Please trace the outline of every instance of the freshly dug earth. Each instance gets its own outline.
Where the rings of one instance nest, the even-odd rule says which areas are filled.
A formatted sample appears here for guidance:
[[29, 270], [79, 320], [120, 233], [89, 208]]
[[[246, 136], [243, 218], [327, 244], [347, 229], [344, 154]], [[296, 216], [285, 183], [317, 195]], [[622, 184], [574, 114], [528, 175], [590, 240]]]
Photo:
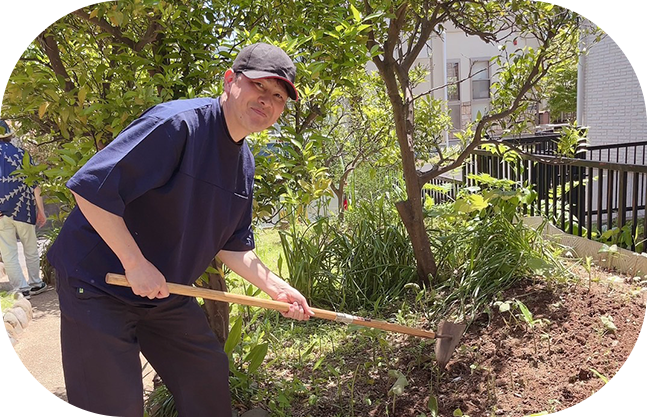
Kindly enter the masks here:
[[466, 414], [476, 416], [494, 415], [511, 416], [522, 416], [543, 411], [555, 412], [579, 403], [601, 388], [605, 383], [603, 378], [609, 379], [614, 376], [627, 359], [637, 340], [645, 314], [645, 293], [631, 285], [631, 278], [614, 276], [597, 271], [592, 276], [604, 276], [598, 283], [593, 283], [588, 289], [588, 274], [580, 270], [580, 275], [585, 277], [579, 285], [552, 289], [540, 284], [526, 283], [507, 292], [503, 298], [507, 300], [517, 299], [523, 302], [533, 314], [535, 320], [540, 319], [544, 322], [529, 329], [525, 322], [515, 321], [509, 313], [502, 313], [495, 308], [490, 322], [483, 320], [472, 326], [463, 343], [463, 350], [457, 354], [445, 377], [446, 382], [439, 386], [438, 397], [442, 416], [449, 415], [458, 407]]
[[[625, 362], [636, 343], [645, 314], [645, 291], [631, 278], [594, 269], [591, 274], [593, 281], [589, 285], [589, 274], [580, 266], [574, 269], [580, 279], [578, 283], [548, 285], [542, 281], [524, 281], [502, 295], [501, 300], [519, 300], [528, 308], [536, 322], [532, 328], [524, 321], [519, 307], [502, 312], [495, 305], [490, 313], [478, 318], [468, 329], [445, 372], [439, 373], [433, 361], [433, 343], [423, 353], [418, 340], [396, 335], [387, 335], [389, 344], [395, 345], [388, 358], [407, 379], [408, 385], [394, 403], [388, 392], [395, 380], [386, 376], [386, 372], [377, 372], [364, 365], [370, 353], [350, 355], [336, 368], [347, 374], [339, 379], [346, 389], [331, 389], [319, 394], [315, 405], [309, 405], [305, 396], [301, 405], [293, 403], [292, 415], [317, 417], [347, 415], [348, 405], [352, 400], [354, 416], [381, 416], [417, 417], [423, 414], [430, 415], [428, 403], [431, 395], [437, 398], [439, 416], [452, 416], [457, 409], [470, 416], [523, 416], [544, 411], [555, 412], [577, 404], [605, 385], [604, 379], [611, 379]], [[307, 375], [299, 375], [303, 381]]]

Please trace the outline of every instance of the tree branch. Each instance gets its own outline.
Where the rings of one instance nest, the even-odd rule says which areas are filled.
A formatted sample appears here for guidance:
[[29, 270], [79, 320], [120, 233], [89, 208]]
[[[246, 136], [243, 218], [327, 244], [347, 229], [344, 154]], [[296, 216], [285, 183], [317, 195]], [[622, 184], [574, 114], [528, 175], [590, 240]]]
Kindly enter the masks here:
[[404, 69], [409, 70], [422, 50], [427, 44], [433, 31], [435, 26], [445, 20], [446, 14], [437, 15], [440, 9], [438, 5], [437, 5], [433, 13], [431, 18], [425, 18], [418, 16], [417, 27], [421, 25], [419, 40], [414, 44], [410, 43], [407, 53], [407, 57], [403, 60], [402, 65]]
[[296, 133], [302, 133], [305, 129], [309, 127], [316, 118], [321, 115], [321, 110], [318, 105], [314, 105], [311, 110], [309, 114], [308, 114], [303, 122], [299, 125]]
[[496, 120], [500, 120], [513, 114], [521, 104], [525, 96], [549, 70], [550, 65], [544, 66], [548, 47], [556, 34], [551, 35], [553, 36], [548, 36], [544, 42], [543, 47], [533, 67], [512, 103], [507, 109], [495, 114], [484, 116], [477, 124], [473, 140], [457, 158], [453, 163], [442, 167], [437, 166], [430, 170], [425, 172], [418, 171], [418, 181], [420, 188], [432, 179], [460, 167], [469, 154], [482, 144], [483, 131], [486, 125]]
[[31, 62], [35, 62], [49, 68], [53, 70], [52, 66], [49, 63], [38, 58], [30, 58], [22, 57], [18, 59], [21, 61]]
[[49, 30], [46, 30], [37, 37], [38, 42], [45, 52], [49, 60], [54, 73], [58, 76], [62, 77], [65, 81], [65, 91], [68, 92], [72, 91], [75, 87], [62, 61], [57, 41]]
[[92, 17], [82, 9], [80, 9], [73, 12], [74, 15], [97, 26], [103, 31], [113, 36], [117, 42], [124, 44], [136, 52], [140, 52], [145, 46], [156, 41], [161, 29], [158, 15], [153, 16], [145, 33], [139, 41], [135, 42], [131, 39], [123, 35], [122, 31], [105, 20]]
[[395, 64], [394, 52], [396, 47], [400, 40], [400, 32], [406, 20], [406, 16], [409, 5], [406, 1], [398, 9], [395, 13], [396, 18], [391, 20], [389, 23], [387, 38], [384, 44], [384, 58], [386, 63], [390, 66]]
[[[371, 20], [369, 23], [371, 27], [368, 33], [367, 45], [368, 51], [372, 50], [372, 48], [376, 46], [381, 46], [377, 42], [375, 38], [375, 22]], [[368, 0], [364, 0], [364, 4], [365, 12], [367, 16], [373, 14], [373, 9], [370, 4]], [[375, 62], [381, 62], [379, 55], [371, 58]]]
[[462, 79], [455, 82], [449, 83], [446, 84], [441, 86], [435, 87], [429, 90], [424, 92], [417, 95], [413, 98], [414, 101], [422, 97], [430, 94], [435, 91], [454, 85], [458, 85], [461, 83], [470, 79], [476, 75], [487, 70], [487, 68], [482, 69], [473, 74], [471, 72], [473, 66], [474, 65], [470, 66], [470, 71], [469, 75]]

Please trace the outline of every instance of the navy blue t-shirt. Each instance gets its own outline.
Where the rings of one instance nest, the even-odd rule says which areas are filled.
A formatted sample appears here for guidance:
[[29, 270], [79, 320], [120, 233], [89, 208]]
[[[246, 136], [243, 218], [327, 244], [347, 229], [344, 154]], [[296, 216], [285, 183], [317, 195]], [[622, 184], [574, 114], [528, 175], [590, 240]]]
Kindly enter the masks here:
[[[66, 184], [69, 188], [90, 202], [124, 219], [125, 223], [146, 259], [156, 266], [169, 282], [191, 284], [202, 274], [216, 254], [222, 249], [233, 251], [246, 251], [255, 248], [251, 225], [254, 160], [245, 140], [234, 143], [228, 131], [219, 99], [191, 99], [168, 102], [151, 108], [119, 134], [117, 138], [87, 162]], [[105, 284], [105, 276], [107, 272], [123, 273], [124, 269], [117, 257], [91, 226], [77, 207], [72, 211], [48, 253], [48, 258], [59, 274], [73, 286], [103, 291], [135, 304], [156, 304], [164, 300], [150, 300], [134, 295], [130, 289]]]

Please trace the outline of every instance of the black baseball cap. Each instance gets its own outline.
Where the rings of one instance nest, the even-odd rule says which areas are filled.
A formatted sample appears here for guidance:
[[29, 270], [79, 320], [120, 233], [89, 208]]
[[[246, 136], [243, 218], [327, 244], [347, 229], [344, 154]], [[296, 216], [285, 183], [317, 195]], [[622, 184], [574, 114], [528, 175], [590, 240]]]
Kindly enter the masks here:
[[296, 101], [298, 98], [298, 92], [294, 85], [296, 70], [294, 63], [282, 49], [273, 45], [265, 43], [255, 43], [244, 47], [238, 54], [232, 66], [232, 70], [237, 73], [241, 73], [251, 79], [272, 78], [282, 80], [287, 88], [289, 97]]

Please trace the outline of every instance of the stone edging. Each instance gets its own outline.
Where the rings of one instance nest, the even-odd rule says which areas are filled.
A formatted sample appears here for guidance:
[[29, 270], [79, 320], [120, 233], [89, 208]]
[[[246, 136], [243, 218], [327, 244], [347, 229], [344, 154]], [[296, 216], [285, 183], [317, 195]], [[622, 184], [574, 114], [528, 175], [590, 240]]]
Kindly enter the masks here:
[[16, 300], [11, 308], [8, 309], [4, 312], [3, 317], [4, 325], [13, 347], [18, 341], [18, 337], [24, 330], [26, 328], [33, 317], [32, 305], [29, 300], [25, 299], [22, 294], [16, 292], [14, 296]]
[[[622, 273], [636, 277], [647, 277], [647, 254], [640, 254], [622, 248], [618, 248], [617, 252], [612, 254], [603, 252], [603, 244], [589, 239], [568, 234], [547, 222], [543, 231], [543, 236], [573, 250], [578, 258], [585, 258], [589, 256], [598, 262], [599, 266], [617, 270]], [[537, 229], [542, 225], [544, 221], [542, 217], [534, 216], [523, 218], [523, 223], [530, 227]]]

